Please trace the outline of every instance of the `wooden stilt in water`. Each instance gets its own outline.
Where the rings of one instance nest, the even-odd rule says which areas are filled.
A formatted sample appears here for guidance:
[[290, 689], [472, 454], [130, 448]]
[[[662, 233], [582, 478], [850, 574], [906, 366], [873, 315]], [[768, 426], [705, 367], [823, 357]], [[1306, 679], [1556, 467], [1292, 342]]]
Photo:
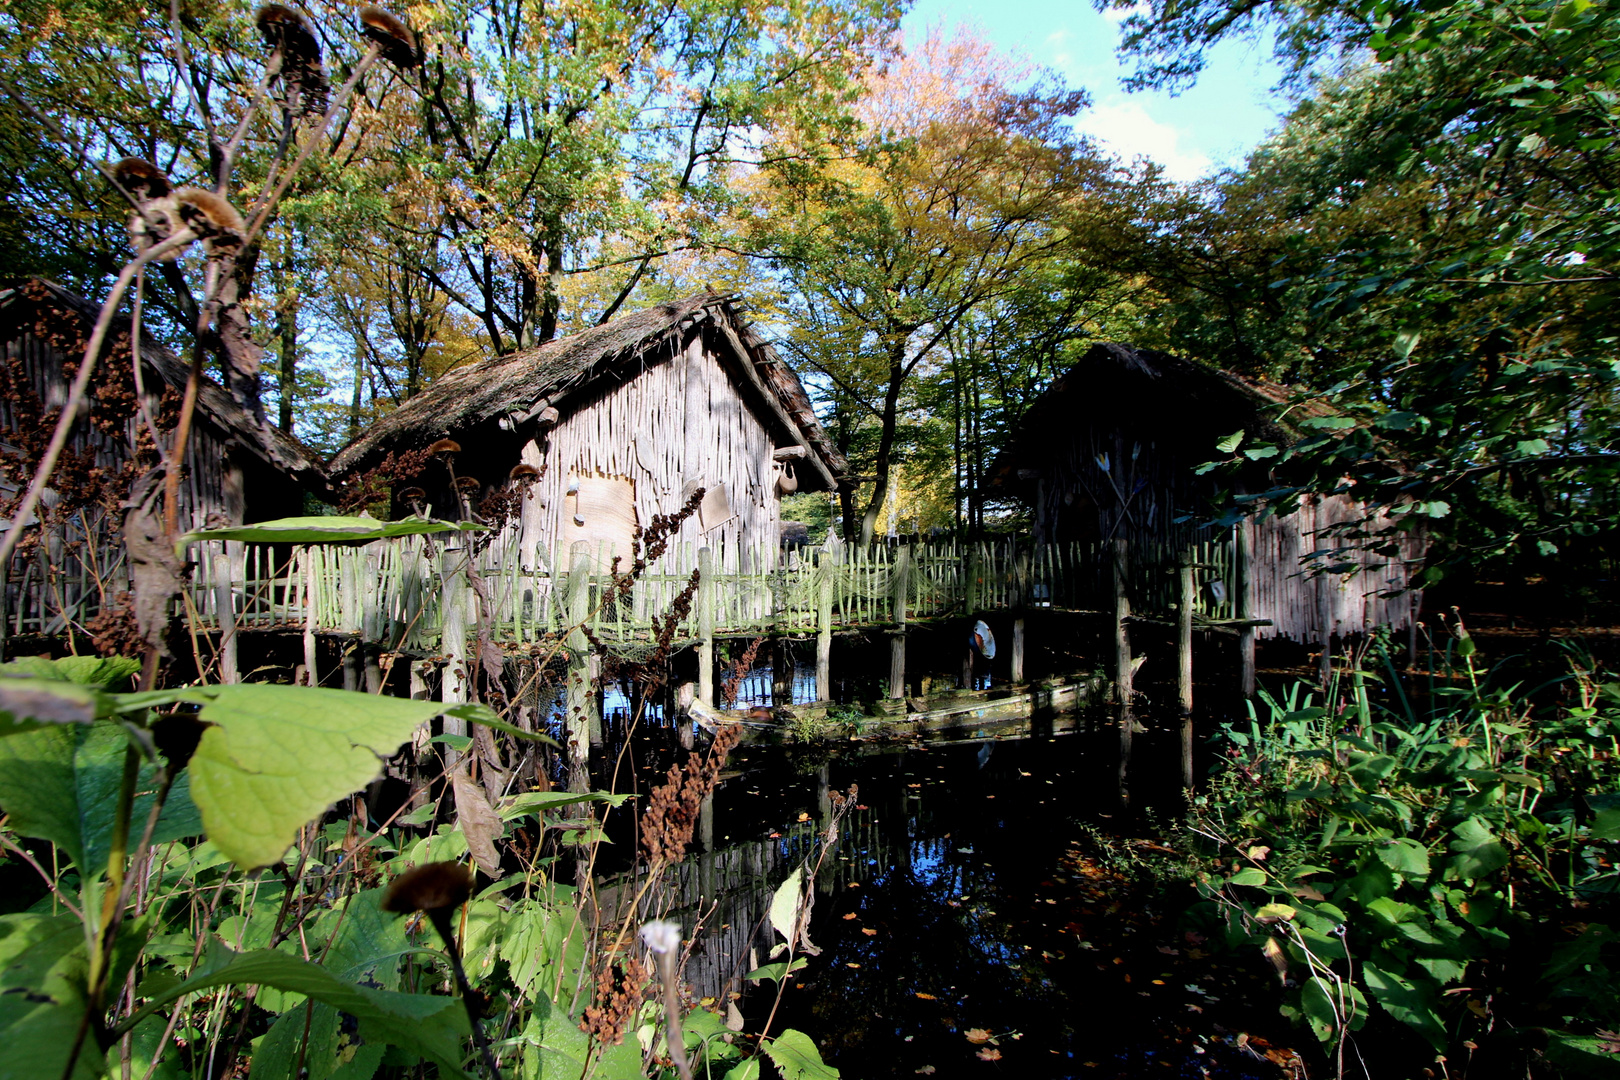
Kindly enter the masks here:
[[817, 642], [816, 665], [816, 698], [821, 701], [832, 701], [832, 690], [830, 674], [830, 659], [832, 639], [832, 614], [834, 581], [836, 573], [836, 555], [828, 550], [820, 554], [817, 564]]
[[[1237, 618], [1246, 622], [1254, 618], [1253, 609], [1254, 588], [1251, 579], [1253, 531], [1252, 520], [1245, 515], [1234, 528], [1234, 607]], [[1240, 671], [1240, 691], [1244, 698], [1252, 697], [1256, 689], [1255, 658], [1256, 644], [1256, 628], [1251, 625], [1241, 625], [1238, 634], [1238, 644]]]
[[793, 681], [793, 665], [790, 642], [784, 636], [775, 636], [771, 643], [772, 683], [772, 702], [775, 707], [790, 707], [793, 703], [792, 685]]
[[1129, 547], [1127, 538], [1116, 536], [1113, 541], [1113, 563], [1115, 683], [1117, 703], [1119, 739], [1118, 798], [1121, 805], [1129, 804], [1128, 778], [1135, 723], [1131, 706], [1132, 696], [1133, 667], [1128, 629], [1130, 606], [1128, 591], [1128, 569]]
[[586, 791], [589, 785], [588, 766], [593, 725], [599, 730], [600, 720], [596, 716], [596, 696], [590, 673], [590, 643], [582, 628], [589, 615], [591, 562], [589, 544], [581, 540], [573, 545], [567, 586], [568, 624], [571, 628], [566, 639], [568, 654], [566, 674], [566, 744], [569, 755], [569, 789], [576, 791]]
[[893, 575], [893, 594], [892, 598], [895, 626], [891, 634], [891, 660], [888, 698], [892, 700], [904, 699], [906, 689], [906, 631], [911, 551], [909, 547], [901, 547], [897, 552]]
[[697, 647], [698, 659], [697, 699], [707, 706], [714, 706], [714, 642], [716, 582], [714, 576], [713, 551], [703, 546], [698, 553], [698, 566], [700, 578], [697, 597], [699, 642]]
[[1024, 617], [1019, 617], [1014, 620], [1010, 656], [1010, 677], [1012, 684], [1019, 685], [1025, 681], [1025, 659], [1026, 625]]
[[1178, 618], [1178, 701], [1180, 717], [1180, 759], [1183, 790], [1190, 798], [1194, 790], [1193, 667], [1193, 614], [1196, 597], [1191, 550], [1183, 553], [1179, 568], [1180, 592]]

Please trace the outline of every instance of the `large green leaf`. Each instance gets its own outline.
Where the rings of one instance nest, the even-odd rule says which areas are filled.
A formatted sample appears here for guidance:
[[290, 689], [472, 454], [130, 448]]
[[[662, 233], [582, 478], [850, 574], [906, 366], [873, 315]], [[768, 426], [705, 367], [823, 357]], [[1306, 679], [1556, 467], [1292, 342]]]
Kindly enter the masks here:
[[366, 517], [342, 516], [312, 516], [283, 518], [254, 524], [190, 532], [181, 537], [181, 545], [203, 540], [230, 540], [261, 543], [312, 543], [369, 541], [386, 538], [457, 531], [484, 530], [486, 526], [470, 522], [454, 522], [417, 518], [386, 522]]
[[1444, 1051], [1447, 1042], [1445, 1029], [1435, 1010], [1433, 996], [1425, 988], [1393, 972], [1388, 972], [1370, 963], [1363, 963], [1362, 970], [1369, 995], [1396, 1019], [1423, 1035], [1437, 1050]]
[[[48, 840], [63, 850], [87, 877], [105, 870], [128, 736], [119, 725], [106, 721], [90, 725], [51, 726], [0, 738], [0, 808], [10, 815], [12, 827], [25, 836]], [[170, 791], [154, 835], [155, 843], [201, 833], [201, 822], [190, 797], [187, 773], [183, 770]], [[142, 766], [132, 813], [131, 834], [137, 838], [144, 826], [152, 804], [156, 765]]]
[[1505, 866], [1511, 860], [1508, 851], [1497, 839], [1487, 822], [1476, 815], [1465, 820], [1451, 830], [1455, 838], [1449, 848], [1456, 853], [1452, 866], [1457, 875], [1466, 879], [1479, 879]]
[[125, 683], [140, 670], [140, 661], [126, 657], [70, 656], [55, 658], [27, 656], [16, 658], [0, 666], [0, 675], [12, 675], [68, 682], [83, 686], [109, 690], [116, 684]]
[[[64, 915], [17, 914], [0, 917], [0, 1049], [0, 1080], [57, 1080], [62, 1077], [86, 1007], [87, 950], [83, 928], [77, 919]], [[88, 1038], [75, 1064], [71, 1080], [91, 1080], [100, 1075], [100, 1049]]]
[[464, 1038], [470, 1033], [464, 1007], [456, 998], [381, 990], [345, 979], [322, 966], [282, 952], [267, 950], [239, 953], [217, 945], [198, 973], [161, 994], [119, 1027], [125, 1030], [180, 996], [224, 985], [264, 985], [303, 995], [357, 1019], [359, 1035], [365, 1042], [399, 1046], [437, 1064], [443, 1075], [472, 1078], [461, 1068], [465, 1055]]
[[777, 1037], [762, 1043], [762, 1049], [782, 1073], [784, 1080], [836, 1080], [840, 1075], [839, 1071], [823, 1062], [818, 1050], [809, 1036], [794, 1029], [786, 1029]]
[[418, 726], [444, 710], [444, 704], [327, 689], [264, 684], [238, 684], [210, 688], [194, 696], [206, 702], [199, 717], [209, 724], [191, 761], [191, 794], [202, 814], [209, 838], [244, 869], [267, 865], [280, 859], [302, 826], [322, 814], [333, 802], [365, 786], [380, 774], [382, 759], [395, 752]]
[[528, 815], [539, 815], [548, 810], [589, 802], [601, 802], [617, 807], [635, 795], [631, 794], [615, 794], [603, 792], [574, 793], [554, 791], [525, 793], [503, 799], [498, 811], [501, 818], [509, 821], [515, 818]]

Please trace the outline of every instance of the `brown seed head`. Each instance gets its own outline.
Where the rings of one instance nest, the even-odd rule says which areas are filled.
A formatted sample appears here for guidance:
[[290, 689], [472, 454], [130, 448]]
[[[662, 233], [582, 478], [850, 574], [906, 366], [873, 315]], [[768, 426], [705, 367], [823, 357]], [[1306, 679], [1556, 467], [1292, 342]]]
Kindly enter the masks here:
[[424, 502], [426, 501], [426, 492], [421, 487], [411, 487], [401, 490], [398, 496], [401, 501], [413, 504]]
[[265, 45], [272, 49], [281, 49], [284, 55], [304, 60], [318, 59], [320, 55], [319, 44], [308, 22], [302, 14], [281, 4], [271, 3], [262, 6], [257, 10], [255, 20]]
[[418, 866], [402, 874], [389, 885], [381, 904], [383, 910], [398, 913], [418, 911], [428, 912], [459, 907], [470, 898], [473, 881], [471, 869], [453, 861], [441, 861]]
[[245, 225], [240, 214], [228, 201], [212, 192], [197, 188], [183, 187], [176, 190], [174, 194], [182, 220], [202, 238], [239, 239], [245, 231]]
[[520, 463], [512, 468], [509, 474], [509, 480], [514, 483], [537, 478], [540, 473], [535, 466], [525, 463]]
[[397, 67], [404, 69], [415, 68], [420, 62], [416, 38], [402, 20], [378, 7], [369, 5], [361, 9], [359, 16], [365, 35], [378, 45], [384, 58]]
[[461, 451], [461, 445], [449, 438], [441, 438], [428, 447], [428, 454], [453, 454]]
[[482, 489], [482, 483], [474, 477], [463, 476], [457, 478], [456, 485], [460, 490], [470, 493], [475, 493]]
[[166, 196], [172, 191], [172, 185], [166, 176], [156, 165], [144, 159], [129, 157], [121, 160], [113, 166], [112, 171], [117, 182], [141, 202]]

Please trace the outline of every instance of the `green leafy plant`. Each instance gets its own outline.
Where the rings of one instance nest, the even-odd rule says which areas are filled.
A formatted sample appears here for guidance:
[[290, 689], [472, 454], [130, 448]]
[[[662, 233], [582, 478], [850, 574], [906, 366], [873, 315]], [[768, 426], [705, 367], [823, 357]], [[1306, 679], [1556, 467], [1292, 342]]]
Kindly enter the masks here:
[[[1310, 1027], [1342, 1074], [1357, 1031], [1373, 1022], [1407, 1028], [1456, 1064], [1478, 1046], [1573, 1067], [1603, 1064], [1593, 1049], [1618, 1020], [1615, 974], [1601, 959], [1617, 883], [1614, 844], [1620, 834], [1620, 771], [1615, 752], [1620, 729], [1620, 696], [1577, 662], [1570, 676], [1539, 688], [1495, 684], [1460, 625], [1445, 665], [1418, 697], [1403, 682], [1381, 647], [1370, 652], [1382, 669], [1343, 672], [1323, 698], [1300, 686], [1281, 696], [1263, 694], [1247, 725], [1230, 725], [1222, 736], [1229, 761], [1194, 808], [1190, 827], [1205, 845], [1200, 889], [1224, 917], [1230, 942], [1259, 946], [1285, 986], [1284, 1012]], [[1567, 982], [1568, 970], [1585, 958], [1582, 982]]]

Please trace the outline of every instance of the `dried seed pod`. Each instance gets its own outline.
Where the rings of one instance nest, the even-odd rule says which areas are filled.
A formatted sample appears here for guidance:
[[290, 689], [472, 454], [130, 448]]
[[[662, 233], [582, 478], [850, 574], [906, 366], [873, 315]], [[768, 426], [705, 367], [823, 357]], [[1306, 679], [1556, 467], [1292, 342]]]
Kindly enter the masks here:
[[128, 157], [117, 162], [112, 168], [113, 175], [119, 184], [139, 201], [144, 202], [169, 196], [173, 188], [166, 175], [153, 163], [142, 158]]
[[456, 479], [455, 484], [458, 489], [469, 494], [476, 494], [481, 490], [482, 486], [481, 482], [473, 477], [464, 476]]
[[180, 219], [202, 238], [209, 254], [231, 254], [241, 245], [246, 227], [240, 214], [227, 200], [212, 192], [203, 189], [184, 187], [175, 190], [174, 196]]
[[389, 885], [381, 904], [383, 910], [397, 913], [442, 911], [458, 907], [470, 898], [473, 881], [472, 870], [452, 860], [425, 864], [406, 871]]
[[364, 34], [379, 46], [382, 56], [395, 66], [402, 69], [415, 68], [420, 62], [415, 36], [401, 19], [378, 7], [369, 5], [361, 9], [359, 15]]
[[426, 493], [421, 487], [409, 487], [399, 492], [399, 497], [401, 501], [415, 505], [426, 501]]
[[[111, 169], [114, 179], [136, 202], [138, 209], [131, 213], [127, 225], [132, 247], [138, 254], [168, 239], [180, 225], [172, 184], [162, 170], [148, 160], [130, 157], [120, 160]], [[177, 249], [161, 257], [160, 261], [174, 261], [182, 252]]]
[[433, 454], [452, 454], [460, 452], [461, 446], [451, 438], [441, 438], [428, 447], [428, 453]]
[[514, 484], [538, 478], [540, 472], [535, 466], [525, 463], [520, 463], [511, 469], [509, 475], [509, 481]]
[[313, 115], [325, 112], [329, 94], [329, 87], [322, 64], [320, 45], [307, 19], [297, 11], [280, 4], [271, 3], [258, 8], [256, 22], [265, 44], [281, 56], [281, 69], [275, 81], [287, 91], [280, 100], [284, 107], [299, 115]]

